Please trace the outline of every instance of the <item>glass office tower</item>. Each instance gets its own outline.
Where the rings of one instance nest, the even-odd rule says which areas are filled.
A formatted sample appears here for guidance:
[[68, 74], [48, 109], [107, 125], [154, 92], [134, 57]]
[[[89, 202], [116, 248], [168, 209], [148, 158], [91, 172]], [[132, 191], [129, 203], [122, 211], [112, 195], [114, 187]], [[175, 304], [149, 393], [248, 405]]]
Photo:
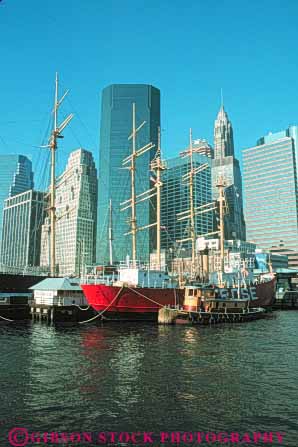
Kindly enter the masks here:
[[39, 266], [40, 258], [41, 232], [41, 227], [44, 219], [45, 211], [45, 193], [29, 190], [25, 192], [6, 199], [3, 211], [3, 225], [1, 249], [0, 263], [6, 267], [19, 268], [24, 268], [30, 266]]
[[[163, 183], [161, 197], [161, 221], [162, 225], [161, 242], [162, 248], [172, 252], [174, 256], [180, 256], [189, 254], [191, 247], [191, 241], [177, 242], [190, 237], [190, 223], [189, 219], [181, 220], [177, 220], [177, 214], [190, 209], [189, 185], [182, 181], [182, 177], [190, 171], [190, 162], [189, 157], [186, 158], [176, 157], [166, 161], [167, 169], [163, 172], [162, 179]], [[207, 163], [210, 166], [194, 176], [194, 204], [195, 208], [208, 203], [212, 203], [211, 172], [211, 154], [203, 153], [193, 153], [193, 169]], [[204, 235], [213, 231], [213, 211], [199, 214], [195, 217], [195, 232], [197, 237]]]
[[26, 191], [32, 189], [34, 185], [33, 180], [32, 163], [26, 156], [20, 155], [0, 155], [0, 242], [2, 237], [3, 215], [4, 200], [8, 198]]
[[257, 146], [243, 150], [244, 184], [246, 203], [246, 212], [247, 234], [248, 239], [256, 243], [259, 248], [268, 249], [275, 247], [274, 251], [289, 254], [289, 266], [298, 267], [298, 230], [297, 177], [296, 167], [297, 151], [297, 126], [293, 126], [283, 131], [268, 135], [258, 140]]
[[[130, 231], [129, 221], [131, 213], [130, 207], [125, 212], [120, 211], [121, 203], [131, 198], [130, 171], [122, 166], [123, 159], [132, 153], [132, 141], [128, 139], [132, 132], [132, 104], [136, 104], [136, 128], [144, 121], [147, 121], [137, 135], [136, 143], [138, 149], [151, 142], [156, 146], [137, 159], [136, 168], [136, 194], [140, 194], [151, 187], [150, 176], [150, 163], [156, 153], [158, 129], [160, 125], [160, 91], [151, 85], [135, 84], [114, 84], [105, 88], [102, 93], [99, 164], [99, 197], [97, 243], [97, 263], [105, 263], [109, 262], [109, 243], [108, 239], [109, 217], [109, 205], [110, 199], [112, 204], [113, 254], [113, 261], [124, 261], [127, 256], [131, 257], [131, 236], [124, 234]], [[137, 260], [148, 261], [150, 252], [155, 248], [155, 232], [154, 228], [139, 231], [137, 235]], [[154, 201], [142, 201], [137, 207], [137, 227], [145, 226], [155, 221], [155, 210]]]

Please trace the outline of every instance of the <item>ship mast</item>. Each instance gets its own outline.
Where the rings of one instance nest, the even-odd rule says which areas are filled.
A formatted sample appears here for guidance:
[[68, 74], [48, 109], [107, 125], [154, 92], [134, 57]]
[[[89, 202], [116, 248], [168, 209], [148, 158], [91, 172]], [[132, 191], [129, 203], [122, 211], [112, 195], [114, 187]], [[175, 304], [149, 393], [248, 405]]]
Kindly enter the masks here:
[[113, 239], [112, 222], [112, 201], [110, 198], [109, 211], [109, 233], [108, 231], [109, 239], [109, 261], [110, 265], [113, 265], [113, 258], [112, 243]]
[[190, 237], [177, 241], [178, 242], [183, 243], [181, 242], [191, 241], [191, 278], [194, 278], [196, 269], [196, 238], [195, 217], [196, 215], [212, 211], [215, 208], [213, 203], [206, 204], [199, 207], [195, 207], [194, 200], [195, 202], [194, 191], [194, 179], [196, 175], [209, 167], [210, 166], [206, 163], [194, 168], [193, 157], [194, 149], [193, 151], [192, 133], [192, 129], [190, 129], [189, 138], [189, 147], [186, 152], [180, 153], [182, 157], [190, 156], [190, 170], [181, 178], [188, 185], [189, 189], [189, 200], [190, 206], [188, 210], [181, 212], [177, 214], [177, 220], [180, 221], [187, 219], [189, 220], [189, 229]]
[[56, 272], [56, 235], [55, 231], [56, 223], [55, 192], [56, 187], [55, 182], [56, 161], [57, 139], [64, 137], [60, 134], [64, 129], [70, 122], [74, 115], [70, 114], [62, 123], [59, 127], [57, 123], [58, 119], [58, 111], [59, 107], [64, 99], [68, 93], [68, 91], [66, 91], [62, 98], [58, 101], [58, 73], [56, 73], [55, 84], [55, 92], [54, 107], [53, 111], [54, 115], [54, 124], [49, 143], [46, 147], [50, 148], [51, 156], [51, 173], [50, 196], [50, 205], [49, 209], [50, 221], [50, 270], [51, 276], [55, 276]]
[[195, 253], [196, 237], [195, 230], [194, 207], [194, 203], [193, 182], [194, 178], [193, 161], [193, 154], [192, 133], [192, 129], [190, 129], [190, 133], [189, 137], [190, 139], [189, 154], [190, 160], [189, 183], [189, 189], [190, 211], [190, 232], [192, 249], [191, 272], [192, 277], [194, 276], [195, 268]]
[[224, 191], [225, 183], [223, 177], [220, 177], [217, 182], [217, 186], [219, 193], [218, 201], [219, 203], [219, 228], [220, 250], [220, 267], [221, 279], [221, 283], [223, 283], [223, 279], [222, 279], [224, 271], [224, 210], [225, 198]]
[[151, 163], [151, 168], [156, 174], [155, 189], [156, 187], [156, 224], [157, 238], [156, 242], [157, 242], [156, 246], [157, 258], [157, 266], [158, 270], [161, 270], [161, 186], [162, 188], [161, 175], [162, 171], [165, 170], [165, 166], [161, 158], [161, 139], [160, 126], [158, 129], [158, 146], [154, 160]]
[[141, 125], [136, 128], [136, 111], [135, 103], [132, 104], [132, 132], [128, 139], [128, 140], [132, 139], [132, 153], [124, 159], [122, 165], [124, 166], [129, 163], [128, 169], [130, 170], [131, 176], [131, 198], [119, 204], [124, 206], [121, 211], [131, 208], [130, 231], [124, 235], [132, 234], [132, 266], [136, 267], [137, 243], [137, 232], [156, 225], [156, 223], [151, 224], [141, 227], [137, 227], [136, 205], [141, 202], [155, 195], [154, 188], [152, 188], [140, 194], [136, 195], [135, 181], [136, 163], [137, 158], [153, 148], [155, 144], [149, 143], [139, 149], [136, 148], [136, 137], [137, 133], [144, 125], [147, 121], [143, 121]]
[[133, 124], [132, 133], [132, 149], [131, 168], [130, 166], [131, 174], [131, 223], [132, 245], [132, 257], [133, 265], [135, 265], [136, 257], [136, 236], [137, 230], [136, 223], [136, 204], [135, 181], [135, 174], [136, 152], [136, 120], [135, 107], [135, 103], [133, 103], [132, 120]]

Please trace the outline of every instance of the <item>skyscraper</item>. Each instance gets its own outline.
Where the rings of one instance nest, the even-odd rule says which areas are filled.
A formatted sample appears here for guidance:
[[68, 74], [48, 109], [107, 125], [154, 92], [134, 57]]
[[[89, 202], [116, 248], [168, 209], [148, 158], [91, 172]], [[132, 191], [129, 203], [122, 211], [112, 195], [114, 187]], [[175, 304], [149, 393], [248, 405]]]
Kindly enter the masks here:
[[[163, 183], [161, 197], [161, 221], [163, 230], [161, 234], [161, 244], [163, 249], [172, 251], [175, 256], [182, 256], [181, 249], [187, 250], [186, 254], [190, 256], [191, 241], [177, 242], [190, 237], [190, 223], [188, 219], [182, 220], [177, 220], [177, 214], [186, 211], [190, 209], [189, 185], [182, 181], [182, 177], [190, 171], [190, 162], [189, 157], [186, 158], [176, 157], [171, 159], [167, 160], [166, 165], [167, 169], [163, 172], [162, 179]], [[194, 176], [194, 208], [199, 207], [212, 201], [211, 177], [211, 156], [212, 150], [206, 141], [199, 140], [195, 140], [193, 144], [194, 153], [193, 156], [193, 170], [204, 164], [209, 164], [208, 168], [203, 170]], [[202, 214], [198, 214], [195, 218], [195, 231], [197, 237], [213, 231], [213, 212], [211, 211]]]
[[[74, 274], [79, 275], [83, 274], [85, 267], [93, 265], [95, 261], [96, 235], [97, 181], [97, 174], [92, 153], [84, 149], [79, 149], [70, 153], [66, 169], [57, 180], [56, 185], [56, 260], [59, 274], [66, 275]], [[47, 218], [42, 229], [41, 252], [41, 266], [49, 266], [49, 219]]]
[[225, 217], [225, 239], [230, 240], [235, 239], [246, 240], [245, 224], [243, 212], [242, 191], [242, 182], [239, 161], [235, 158], [234, 151], [234, 145], [232, 125], [225, 110], [223, 105], [221, 105], [219, 112], [215, 121], [214, 132], [214, 159], [212, 162], [212, 181], [213, 197], [216, 201], [218, 197], [217, 181], [222, 176], [226, 184], [225, 193], [227, 204], [227, 211]]
[[[128, 139], [132, 132], [132, 107], [134, 102], [136, 109], [136, 127], [146, 122], [137, 134], [136, 144], [138, 149], [151, 142], [156, 146], [138, 158], [136, 164], [136, 195], [140, 194], [151, 187], [150, 176], [150, 163], [154, 156], [157, 148], [158, 130], [160, 123], [160, 91], [151, 85], [137, 84], [114, 84], [105, 88], [102, 93], [99, 164], [99, 195], [97, 245], [97, 262], [106, 264], [109, 260], [108, 232], [109, 220], [109, 207], [110, 199], [112, 204], [113, 236], [114, 241], [113, 257], [114, 261], [124, 261], [127, 255], [131, 256], [131, 235], [124, 236], [131, 230], [129, 224], [131, 209], [120, 212], [121, 204], [131, 198], [130, 171], [122, 166], [123, 159], [132, 153], [132, 141]], [[137, 259], [147, 261], [150, 253], [155, 247], [155, 229], [149, 228], [137, 233]], [[144, 200], [137, 205], [137, 227], [143, 227], [155, 221], [154, 203]]]
[[233, 132], [232, 125], [225, 110], [222, 104], [219, 111], [215, 121], [214, 132], [214, 147], [215, 159], [221, 159], [225, 157], [230, 156], [234, 157], [234, 147]]
[[[0, 242], [2, 235], [2, 228], [3, 212], [4, 200], [17, 194], [24, 192], [33, 188], [33, 180], [32, 163], [26, 156], [20, 155], [0, 155]], [[1, 249], [1, 243], [0, 245], [0, 251]]]
[[298, 268], [298, 223], [297, 180], [298, 126], [292, 126], [283, 131], [265, 136], [259, 139], [256, 146], [243, 150], [244, 184], [246, 207], [247, 237], [259, 247], [268, 250], [274, 247], [273, 251], [289, 255], [289, 266]]
[[25, 192], [6, 199], [3, 212], [3, 225], [1, 249], [0, 261], [5, 267], [20, 268], [39, 266], [40, 258], [41, 231], [45, 210], [45, 193], [29, 190]]

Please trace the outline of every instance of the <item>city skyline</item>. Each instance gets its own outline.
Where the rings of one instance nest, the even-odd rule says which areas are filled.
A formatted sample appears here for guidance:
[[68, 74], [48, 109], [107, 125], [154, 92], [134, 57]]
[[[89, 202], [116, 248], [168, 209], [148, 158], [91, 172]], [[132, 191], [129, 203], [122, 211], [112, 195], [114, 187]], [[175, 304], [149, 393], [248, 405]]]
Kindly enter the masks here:
[[[59, 71], [63, 87], [70, 89], [69, 101], [63, 106], [77, 114], [70, 128], [65, 131], [65, 141], [60, 143], [60, 157], [62, 165], [72, 149], [78, 145], [88, 147], [96, 156], [98, 149], [100, 91], [109, 84], [130, 82], [156, 85], [162, 92], [162, 146], [167, 159], [173, 156], [187, 143], [187, 129], [192, 126], [195, 138], [204, 138], [211, 142], [213, 131], [212, 124], [221, 101], [220, 92], [222, 87], [226, 106], [234, 125], [236, 157], [240, 158], [241, 149], [252, 146], [260, 135], [288, 127], [296, 118], [295, 101], [291, 101], [291, 92], [296, 90], [298, 81], [295, 76], [296, 61], [287, 55], [294, 53], [297, 34], [295, 19], [298, 5], [289, 2], [287, 10], [277, 2], [252, 2], [243, 9], [236, 1], [230, 1], [228, 5], [208, 5], [202, 2], [190, 2], [188, 9], [166, 0], [162, 6], [156, 1], [137, 9], [133, 0], [125, 6], [116, 1], [100, 3], [91, 0], [83, 9], [69, 1], [63, 2], [45, 0], [42, 5], [36, 0], [31, 0], [30, 7], [25, 3], [5, 2], [0, 12], [0, 25], [5, 37], [0, 44], [1, 52], [5, 61], [2, 73], [0, 136], [0, 152], [17, 152], [32, 157], [35, 171], [40, 150], [36, 146], [41, 144], [52, 108], [53, 73]], [[44, 37], [54, 28], [51, 40]], [[154, 33], [145, 28], [154, 23]], [[61, 29], [69, 38], [62, 39]], [[182, 32], [186, 23], [188, 32]], [[132, 50], [137, 55], [130, 58]], [[281, 13], [286, 20], [280, 21]], [[125, 19], [126, 27], [120, 26]], [[54, 14], [59, 8], [59, 16]]]
[[[146, 109], [147, 99], [150, 98], [148, 102], [153, 108], [155, 107], [155, 113], [158, 112], [157, 115], [149, 117], [149, 122], [153, 123], [152, 128], [148, 127], [149, 133], [146, 132], [147, 137], [151, 137], [154, 141], [157, 137], [157, 123], [159, 115], [159, 91], [152, 86], [140, 85], [113, 85], [106, 89], [105, 100], [102, 104], [106, 106], [108, 104], [112, 105], [111, 110], [116, 109], [116, 115], [112, 120], [109, 114], [109, 110], [103, 123], [103, 139], [107, 138], [108, 145], [106, 148], [103, 144], [103, 159], [106, 159], [109, 154], [106, 149], [110, 146], [109, 139], [110, 141], [109, 131], [111, 134], [113, 143], [112, 160], [112, 171], [116, 173], [114, 181], [110, 184], [115, 186], [115, 185], [120, 182], [120, 178], [119, 173], [117, 173], [116, 165], [122, 157], [130, 153], [129, 146], [130, 148], [130, 143], [127, 139], [127, 132], [131, 125], [132, 117], [131, 102], [134, 97], [137, 102], [141, 100], [140, 104]], [[241, 180], [241, 176], [239, 172], [239, 165], [237, 159], [231, 155], [224, 156], [224, 153], [233, 154], [233, 138], [229, 137], [229, 132], [231, 136], [233, 132], [232, 124], [229, 120], [222, 106], [215, 121], [214, 133], [215, 139], [215, 152], [206, 140], [193, 140], [193, 147], [195, 152], [197, 152], [200, 157], [210, 158], [210, 163], [212, 159], [213, 181], [213, 185], [218, 173], [218, 168], [221, 173], [222, 168], [228, 182], [232, 181], [231, 185], [226, 188], [226, 194], [230, 210], [235, 208], [234, 212], [238, 213], [237, 208], [234, 203], [234, 198], [235, 194], [230, 191], [231, 187], [234, 188], [234, 183], [236, 186], [236, 196], [238, 190], [240, 193], [238, 201], [241, 203], [241, 186], [239, 182]], [[257, 150], [257, 156], [262, 158], [262, 149], [264, 145], [275, 144], [276, 141], [287, 139], [290, 141], [292, 139], [295, 144], [295, 149], [293, 153], [293, 168], [295, 172], [298, 154], [297, 148], [298, 132], [297, 130], [298, 126], [293, 126], [288, 129], [280, 131], [274, 134], [271, 133], [258, 139], [256, 147], [252, 147]], [[7, 186], [7, 190], [12, 192], [17, 201], [13, 200], [11, 202], [13, 208], [18, 202], [18, 196], [16, 195], [20, 187], [22, 188], [28, 181], [32, 182], [29, 186], [33, 186], [33, 172], [30, 169], [27, 173], [25, 166], [19, 165], [14, 176], [11, 176], [11, 184]], [[63, 200], [57, 198], [57, 208], [62, 207], [62, 217], [65, 217], [65, 210], [63, 211], [66, 205], [66, 217], [69, 218], [68, 213], [73, 213], [73, 208], [68, 204], [67, 193], [72, 201], [73, 197], [71, 196], [77, 193], [72, 186], [70, 192], [70, 183], [67, 174], [67, 181], [65, 181], [65, 186], [68, 191]], [[16, 220], [14, 217], [11, 223], [16, 231], [11, 228], [11, 236], [6, 237], [6, 245], [8, 248], [7, 242], [12, 243], [12, 248], [15, 243], [12, 238], [15, 238], [15, 233], [22, 232], [21, 228], [17, 228], [14, 222], [18, 219], [21, 220], [18, 216], [20, 212], [15, 212]], [[77, 248], [77, 253], [73, 259], [75, 264], [76, 262], [75, 272], [82, 270], [82, 264], [79, 260], [81, 251], [86, 249], [79, 246], [82, 245], [82, 238], [78, 237], [79, 245]], [[229, 225], [226, 227], [228, 231], [226, 235], [226, 239], [240, 239], [245, 240], [245, 233], [243, 238], [240, 231], [236, 230], [235, 234], [229, 230]], [[287, 244], [282, 244], [282, 248], [279, 244], [280, 240], [273, 236], [272, 245], [273, 242], [277, 250], [283, 253], [288, 249]], [[6, 155], [5, 158], [13, 158], [14, 166], [18, 166], [15, 163], [20, 160], [27, 161], [28, 166], [31, 167], [31, 162], [21, 155], [15, 156]], [[95, 243], [93, 245], [92, 236], [90, 240], [91, 245], [86, 252], [90, 258], [88, 261], [88, 265], [92, 264], [91, 258], [92, 259], [94, 255]], [[118, 234], [116, 238], [118, 242], [114, 245], [114, 249], [119, 250], [119, 246], [121, 245], [122, 233], [117, 230]], [[122, 199], [123, 199], [125, 195], [129, 194], [130, 184], [126, 182], [126, 187], [121, 189]], [[157, 98], [158, 98], [157, 103], [155, 100], [155, 106], [151, 105], [154, 103], [152, 97], [147, 93], [152, 90], [158, 93]], [[43, 247], [43, 261], [41, 265], [46, 266], [47, 262], [48, 250]], [[80, 149], [79, 150], [73, 151], [70, 159], [74, 157], [76, 153], [82, 151], [89, 155], [93, 161], [93, 157], [91, 152]], [[146, 143], [144, 134], [143, 136], [136, 138], [142, 147]], [[175, 157], [171, 159], [167, 159], [167, 164], [172, 167], [176, 164]], [[149, 252], [153, 252], [154, 250], [152, 237], [150, 237], [150, 250], [146, 251], [147, 255], [149, 256]], [[271, 247], [263, 245], [260, 241], [257, 244], [257, 248], [269, 249]], [[69, 166], [69, 162], [63, 175], [57, 178], [59, 185]], [[101, 191], [107, 190], [108, 183], [105, 178], [104, 187], [101, 187]], [[98, 207], [98, 215], [101, 219], [105, 217], [101, 212], [103, 210]], [[172, 209], [170, 219], [172, 223], [173, 217], [178, 212], [173, 210]], [[257, 242], [254, 238], [250, 236], [251, 232], [249, 232], [248, 241], [252, 242]], [[125, 144], [119, 144], [119, 129], [121, 130], [121, 138]], [[104, 171], [109, 171], [103, 162], [102, 166]], [[259, 167], [261, 170], [265, 167], [263, 161]], [[236, 222], [234, 218], [232, 218], [232, 227], [234, 227]], [[185, 155], [187, 149], [183, 150], [179, 155]], [[141, 222], [145, 224], [152, 221], [148, 219]], [[43, 244], [47, 240], [47, 236], [43, 235]], [[127, 239], [127, 247], [131, 242], [129, 236]], [[252, 208], [253, 213], [250, 217], [254, 215], [255, 209], [254, 204]], [[265, 190], [268, 183], [268, 178], [264, 184]], [[10, 259], [13, 259], [11, 247], [10, 250]], [[6, 226], [8, 230], [10, 222], [6, 221]], [[74, 272], [73, 267], [66, 273]], [[116, 117], [116, 127], [112, 124]], [[150, 156], [145, 165], [149, 165]], [[250, 175], [254, 175], [254, 171], [250, 170]], [[166, 200], [162, 192], [162, 201]], [[59, 222], [58, 227], [60, 226], [60, 216], [57, 217]], [[141, 119], [140, 113], [137, 114], [138, 119]], [[165, 197], [167, 194], [167, 189], [165, 186]], [[292, 258], [298, 252], [294, 251]], [[270, 171], [265, 174], [271, 176]], [[121, 257], [117, 256], [117, 261], [119, 261]], [[121, 126], [119, 127], [119, 118], [121, 122]], [[146, 169], [148, 176], [148, 182], [149, 180], [149, 173]], [[211, 183], [210, 185], [210, 198], [211, 196]], [[249, 224], [249, 230], [251, 229], [251, 222]], [[32, 261], [27, 261], [29, 266]], [[144, 176], [141, 183], [144, 184]], [[252, 222], [256, 222], [253, 216]], [[117, 149], [116, 154], [114, 151], [115, 147]], [[94, 225], [96, 225], [96, 216], [95, 218]], [[203, 224], [208, 226], [207, 221]], [[250, 151], [247, 148], [244, 152]], [[256, 206], [259, 212], [259, 205]], [[230, 129], [227, 134], [226, 129]], [[258, 148], [260, 148], [260, 153], [258, 153]], [[96, 215], [95, 210], [92, 215]], [[142, 106], [139, 110], [139, 112], [142, 110]], [[121, 149], [119, 153], [118, 146]], [[62, 185], [64, 184], [64, 180], [62, 180]], [[118, 226], [118, 217], [116, 220]], [[27, 231], [25, 228], [23, 234]], [[61, 246], [61, 240], [58, 245]], [[87, 243], [83, 244], [85, 248]], [[93, 246], [93, 255], [91, 252]], [[63, 272], [64, 268], [63, 266], [61, 270]], [[220, 151], [219, 148], [225, 149]], [[110, 123], [108, 127], [106, 123]], [[94, 165], [92, 169], [96, 169]], [[239, 220], [239, 216], [235, 218]], [[19, 257], [22, 255], [20, 251]], [[126, 257], [122, 256], [122, 260]], [[111, 97], [114, 100], [111, 102]], [[126, 106], [123, 108], [123, 103]], [[106, 242], [108, 242], [107, 237], [106, 238]], [[220, 131], [216, 128], [219, 127]], [[263, 174], [265, 179], [264, 170]], [[125, 116], [125, 120], [123, 115], [123, 113]], [[213, 155], [215, 158], [211, 158]], [[71, 170], [74, 170], [73, 166]], [[96, 174], [94, 178], [96, 180]], [[7, 201], [9, 205], [11, 203]], [[227, 216], [227, 217], [229, 221], [229, 216]], [[120, 153], [122, 151], [122, 156]], [[236, 229], [238, 224], [236, 224]], [[125, 122], [126, 128], [124, 125]], [[291, 262], [293, 262], [293, 258]], [[114, 231], [115, 233], [115, 226]], [[142, 251], [143, 253], [143, 246]], [[25, 257], [25, 250], [24, 255]]]

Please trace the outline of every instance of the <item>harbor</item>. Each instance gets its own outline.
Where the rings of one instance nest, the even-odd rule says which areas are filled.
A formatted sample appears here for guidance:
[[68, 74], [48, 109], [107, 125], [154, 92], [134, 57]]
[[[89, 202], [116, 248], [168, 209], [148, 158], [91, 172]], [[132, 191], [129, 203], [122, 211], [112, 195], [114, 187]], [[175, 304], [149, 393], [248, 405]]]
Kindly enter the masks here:
[[[284, 444], [278, 444], [276, 437], [270, 445], [296, 447], [297, 424], [295, 395], [296, 391], [298, 313], [277, 311], [273, 319], [259, 320], [246, 324], [238, 324], [197, 326], [141, 324], [131, 322], [65, 327], [42, 324], [0, 325], [2, 363], [0, 367], [2, 383], [1, 428], [2, 444], [6, 447], [5, 440], [12, 427], [26, 427], [31, 432], [90, 432], [95, 442], [98, 432], [155, 432], [154, 445], [159, 441], [160, 432], [203, 432], [248, 433], [280, 432], [284, 434]], [[186, 445], [181, 439], [181, 445]]]
[[[225, 249], [226, 219], [229, 214], [226, 191], [228, 184], [222, 173], [216, 180], [217, 200], [195, 207], [194, 180], [211, 167], [206, 163], [195, 167], [194, 162], [195, 150], [193, 146], [192, 128], [189, 133], [189, 147], [180, 156], [189, 159], [186, 172], [180, 179], [188, 188], [188, 199], [189, 207], [184, 211], [177, 214], [177, 222], [186, 221], [189, 236], [179, 242], [189, 242], [190, 249], [189, 270], [179, 266], [179, 272], [172, 270], [162, 261], [161, 238], [161, 200], [163, 184], [161, 174], [166, 168], [161, 156], [161, 135], [158, 127], [158, 142], [154, 157], [150, 163], [150, 171], [154, 173], [153, 187], [138, 194], [136, 188], [137, 160], [155, 148], [152, 142], [137, 148], [137, 135], [144, 125], [145, 121], [138, 126], [136, 122], [136, 104], [132, 102], [132, 125], [131, 134], [128, 138], [132, 147], [131, 153], [122, 161], [122, 166], [129, 169], [130, 175], [131, 196], [120, 204], [122, 212], [129, 211], [130, 231], [122, 236], [131, 237], [131, 247], [132, 259], [127, 255], [125, 263], [113, 267], [113, 236], [112, 201], [109, 202], [109, 265], [101, 267], [103, 272], [108, 269], [112, 272], [112, 276], [97, 283], [97, 267], [92, 268], [95, 274], [90, 282], [85, 280], [86, 266], [84, 260], [86, 239], [79, 242], [79, 268], [82, 273], [82, 278], [62, 277], [57, 269], [56, 256], [60, 248], [57, 244], [57, 222], [65, 215], [69, 218], [70, 210], [67, 205], [65, 214], [57, 215], [56, 190], [60, 182], [65, 182], [64, 175], [56, 179], [56, 155], [58, 138], [62, 138], [62, 132], [74, 117], [71, 113], [58, 125], [58, 111], [68, 91], [59, 100], [58, 89], [58, 76], [56, 72], [53, 127], [48, 145], [43, 146], [50, 150], [51, 163], [48, 202], [48, 214], [42, 232], [46, 227], [48, 232], [47, 244], [49, 265], [48, 277], [36, 283], [30, 279], [32, 286], [26, 285], [27, 299], [21, 303], [22, 297], [16, 297], [13, 290], [8, 290], [8, 296], [2, 299], [2, 307], [10, 316], [15, 315], [16, 320], [27, 319], [26, 308], [21, 315], [17, 302], [29, 307], [33, 321], [45, 321], [49, 323], [75, 323], [84, 324], [99, 319], [108, 321], [119, 320], [157, 321], [160, 323], [184, 321], [199, 323], [250, 321], [261, 318], [274, 302], [277, 279], [272, 269], [271, 256], [267, 272], [263, 271], [255, 277], [252, 266], [254, 259], [252, 252], [247, 259], [239, 258], [231, 262], [230, 253], [226, 256]], [[139, 250], [138, 233], [154, 227], [153, 240], [156, 236], [156, 250], [150, 254], [150, 261], [148, 265], [138, 261], [136, 257]], [[146, 226], [137, 226], [139, 216], [137, 204], [154, 198], [156, 204], [155, 221]], [[198, 236], [196, 230], [199, 217], [207, 213], [219, 220], [213, 232]], [[211, 263], [209, 254], [210, 236], [217, 236], [218, 250], [212, 256]], [[13, 322], [13, 318], [7, 318], [2, 315], [1, 320], [5, 322]], [[219, 116], [225, 117], [222, 105]], [[243, 245], [245, 241], [239, 241], [239, 249]], [[16, 277], [16, 281], [22, 282], [22, 277]]]
[[298, 3], [292, 2], [178, 2], [99, 0], [80, 2], [52, 0], [0, 1], [1, 50], [0, 117], [0, 447], [298, 447], [297, 373], [298, 299], [298, 125], [296, 99], [297, 31]]

